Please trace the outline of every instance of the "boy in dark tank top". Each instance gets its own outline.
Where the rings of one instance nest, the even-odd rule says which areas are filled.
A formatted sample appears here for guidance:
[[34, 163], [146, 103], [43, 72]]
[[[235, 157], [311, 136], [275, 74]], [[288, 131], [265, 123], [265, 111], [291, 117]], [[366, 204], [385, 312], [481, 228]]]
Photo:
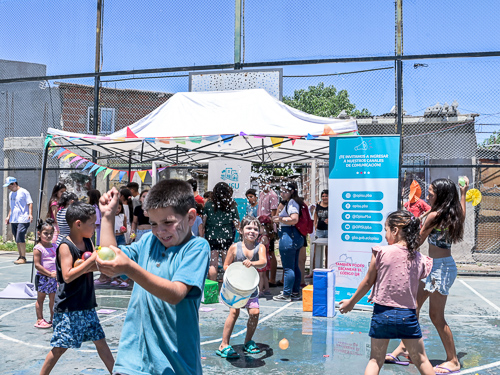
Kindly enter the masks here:
[[[68, 207], [66, 214], [66, 220], [70, 228], [70, 234], [63, 239], [56, 252], [56, 269], [59, 285], [55, 299], [53, 325], [54, 333], [50, 343], [53, 347], [47, 356], [41, 370], [40, 374], [49, 374], [61, 356], [69, 348], [80, 348], [82, 343], [86, 341], [93, 341], [100, 357], [110, 373], [114, 364], [114, 359], [106, 342], [104, 333], [95, 310], [96, 302], [93, 278], [93, 271], [97, 270], [96, 261], [97, 254], [90, 239], [94, 235], [96, 217], [95, 208], [91, 205], [79, 202], [75, 202]], [[75, 262], [82, 257], [85, 252], [92, 252], [91, 256], [75, 267]]]

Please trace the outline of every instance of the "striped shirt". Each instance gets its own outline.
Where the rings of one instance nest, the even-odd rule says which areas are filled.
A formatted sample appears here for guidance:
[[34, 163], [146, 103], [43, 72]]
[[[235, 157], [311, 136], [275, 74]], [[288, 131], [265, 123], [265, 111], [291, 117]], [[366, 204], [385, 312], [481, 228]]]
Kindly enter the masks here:
[[66, 212], [67, 210], [68, 209], [64, 208], [57, 212], [57, 221], [59, 229], [59, 234], [57, 239], [56, 246], [59, 246], [63, 239], [67, 237], [70, 233], [70, 228], [66, 220]]

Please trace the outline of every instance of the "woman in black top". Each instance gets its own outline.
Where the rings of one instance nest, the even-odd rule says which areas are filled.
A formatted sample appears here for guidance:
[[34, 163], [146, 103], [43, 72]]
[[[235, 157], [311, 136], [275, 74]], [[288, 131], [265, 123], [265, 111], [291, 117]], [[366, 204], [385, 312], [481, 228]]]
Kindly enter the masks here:
[[149, 218], [146, 214], [142, 208], [142, 205], [149, 191], [150, 190], [145, 190], [141, 192], [139, 200], [141, 205], [135, 207], [133, 214], [132, 231], [131, 237], [134, 238], [137, 243], [143, 235], [151, 231], [151, 226], [149, 222]]
[[[314, 220], [315, 234], [316, 238], [328, 238], [328, 189], [322, 191], [321, 196], [321, 200], [316, 206], [314, 216]], [[312, 270], [314, 268], [315, 262], [316, 252], [314, 252], [312, 262], [310, 266], [311, 271], [309, 275], [306, 276], [306, 278], [310, 278], [314, 276]], [[328, 268], [328, 249], [329, 248], [325, 247], [325, 260], [326, 268]], [[322, 267], [322, 265], [319, 266]]]

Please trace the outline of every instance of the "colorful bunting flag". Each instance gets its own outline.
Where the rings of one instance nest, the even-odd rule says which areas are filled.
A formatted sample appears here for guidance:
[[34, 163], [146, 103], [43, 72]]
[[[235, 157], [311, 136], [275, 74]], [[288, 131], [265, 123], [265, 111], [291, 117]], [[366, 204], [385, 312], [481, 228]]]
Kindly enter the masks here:
[[120, 171], [119, 174], [119, 182], [123, 181], [122, 180], [122, 179], [127, 172], [123, 171]]
[[118, 170], [113, 170], [112, 174], [111, 175], [110, 180], [113, 180], [120, 171]]
[[76, 156], [76, 157], [72, 159], [69, 163], [70, 165], [74, 162], [79, 160], [83, 158], [79, 156]]
[[59, 154], [58, 159], [59, 159], [64, 155], [71, 152], [69, 151], [71, 150], [65, 150]]
[[60, 148], [52, 157], [54, 158], [54, 157], [58, 156], [63, 152], [64, 152], [65, 149], [64, 148]]
[[108, 168], [105, 173], [103, 177], [104, 180], [113, 170], [114, 169]]
[[198, 143], [197, 144], [201, 143], [202, 139], [202, 137], [200, 136], [198, 137], [190, 137], [189, 140], [194, 143]]
[[54, 135], [50, 135], [50, 134], [46, 136], [44, 143], [44, 149], [46, 148], [48, 143], [52, 140], [53, 136]]
[[282, 142], [283, 142], [284, 138], [278, 137], [270, 137], [271, 139], [271, 143], [272, 143], [274, 148], [276, 148], [280, 147]]
[[218, 135], [214, 135], [212, 136], [207, 136], [203, 137], [203, 139], [210, 142], [214, 142], [218, 141], [220, 137]]
[[159, 142], [166, 144], [170, 144], [170, 141], [168, 140], [163, 139], [159, 139]]
[[94, 164], [90, 170], [89, 169], [89, 174], [90, 174], [101, 166], [97, 165], [99, 164]]
[[335, 133], [331, 128], [330, 126], [325, 124], [324, 127], [324, 131], [322, 135], [324, 136], [331, 135], [335, 135]]
[[66, 155], [63, 160], [65, 160], [73, 156], [77, 156], [76, 155], [75, 153], [71, 153], [67, 155]]
[[129, 181], [133, 181], [133, 176], [134, 178], [135, 171], [132, 171], [130, 172]]
[[144, 171], [137, 171], [137, 173], [141, 179], [142, 182], [144, 182], [145, 177], [147, 173], [147, 170], [142, 170]]
[[95, 176], [96, 176], [105, 169], [107, 168], [103, 166], [100, 166], [97, 170], [95, 174]]
[[85, 171], [85, 170], [95, 164], [91, 162], [88, 162], [84, 168], [83, 167], [82, 172]]
[[246, 136], [249, 135], [243, 132], [240, 132], [240, 136]]
[[76, 163], [78, 164], [74, 167], [77, 168], [82, 164], [86, 162], [87, 162], [87, 160], [82, 158], [82, 160], [78, 163]]
[[126, 138], [138, 138], [130, 128], [131, 127], [127, 127], [126, 130]]
[[151, 169], [149, 170], [148, 171], [151, 177], [153, 177], [153, 170]]

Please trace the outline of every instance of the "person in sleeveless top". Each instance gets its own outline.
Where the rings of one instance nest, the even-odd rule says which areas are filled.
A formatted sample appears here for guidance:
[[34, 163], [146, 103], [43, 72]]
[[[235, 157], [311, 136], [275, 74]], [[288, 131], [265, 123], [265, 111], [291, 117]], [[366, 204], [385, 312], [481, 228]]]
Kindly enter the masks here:
[[[240, 225], [240, 234], [243, 241], [234, 244], [229, 248], [224, 265], [224, 271], [234, 262], [241, 262], [247, 267], [263, 268], [267, 265], [266, 251], [266, 247], [258, 241], [260, 233], [261, 225], [258, 219], [247, 215], [242, 221]], [[248, 316], [247, 329], [244, 347], [244, 351], [250, 354], [256, 354], [262, 352], [252, 339], [258, 324], [259, 314], [259, 310], [258, 289], [252, 295], [245, 306], [248, 310]], [[223, 358], [236, 359], [240, 356], [232, 347], [229, 342], [234, 326], [239, 315], [240, 309], [230, 308], [230, 312], [224, 326], [222, 341], [216, 354]]]
[[[56, 251], [56, 274], [59, 285], [56, 294], [54, 310], [53, 325], [54, 332], [50, 343], [53, 348], [48, 354], [39, 374], [49, 374], [60, 358], [68, 348], [80, 348], [83, 342], [93, 341], [99, 355], [107, 369], [111, 374], [114, 363], [114, 359], [106, 342], [104, 332], [100, 324], [95, 308], [97, 306], [92, 272], [97, 270], [96, 262], [97, 254], [90, 239], [94, 235], [96, 218], [95, 209], [91, 205], [79, 202], [75, 202], [68, 207], [65, 218], [70, 228], [70, 234], [63, 238]], [[75, 261], [82, 259], [84, 252], [90, 252], [91, 256], [75, 267]]]

